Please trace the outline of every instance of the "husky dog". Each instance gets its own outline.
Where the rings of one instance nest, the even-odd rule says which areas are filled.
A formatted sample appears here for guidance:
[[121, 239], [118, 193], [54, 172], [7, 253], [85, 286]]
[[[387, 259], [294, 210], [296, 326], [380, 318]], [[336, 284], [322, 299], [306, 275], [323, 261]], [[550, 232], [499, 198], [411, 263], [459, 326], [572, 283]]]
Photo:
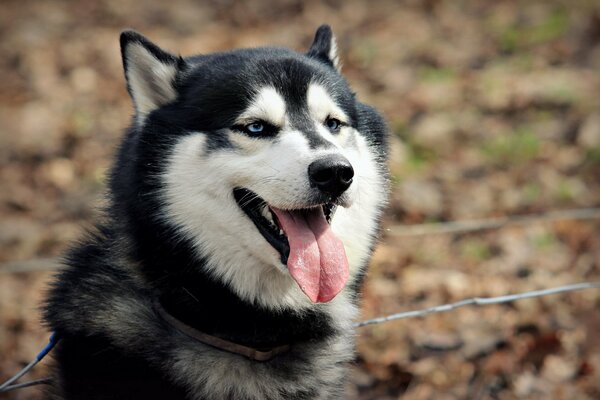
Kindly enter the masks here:
[[341, 75], [335, 40], [328, 25], [319, 28], [306, 55], [282, 48], [254, 48], [182, 58], [167, 53], [136, 32], [128, 31], [121, 34], [121, 49], [128, 90], [136, 112], [110, 175], [108, 211], [96, 230], [71, 251], [50, 292], [45, 311], [45, 322], [62, 339], [54, 351], [55, 377], [49, 395], [57, 399], [331, 399], [342, 398], [347, 364], [354, 357], [353, 322], [357, 314], [357, 294], [379, 230], [380, 213], [387, 194], [386, 126], [376, 110], [359, 102]]

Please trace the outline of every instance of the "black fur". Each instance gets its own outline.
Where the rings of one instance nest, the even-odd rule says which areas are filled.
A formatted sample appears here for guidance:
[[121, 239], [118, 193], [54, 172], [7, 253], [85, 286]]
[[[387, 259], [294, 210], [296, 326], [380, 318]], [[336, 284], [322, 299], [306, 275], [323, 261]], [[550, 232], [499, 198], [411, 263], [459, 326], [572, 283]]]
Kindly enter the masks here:
[[[177, 98], [150, 113], [142, 126], [133, 122], [120, 148], [110, 176], [109, 191], [110, 205], [97, 232], [81, 242], [65, 259], [66, 269], [57, 276], [45, 309], [45, 319], [50, 329], [57, 332], [62, 339], [54, 353], [57, 366], [54, 392], [57, 399], [177, 399], [192, 398], [185, 384], [168, 374], [172, 343], [164, 339], [177, 335], [148, 306], [155, 298], [174, 316], [200, 331], [255, 348], [269, 348], [284, 344], [321, 343], [334, 336], [352, 334], [337, 331], [327, 314], [318, 308], [301, 312], [291, 309], [275, 312], [242, 300], [228, 287], [205, 273], [203, 258], [196, 253], [192, 245], [161, 217], [162, 204], [155, 194], [162, 184], [155, 178], [163, 173], [174, 145], [181, 137], [195, 131], [205, 132], [208, 138], [206, 152], [234, 147], [223, 133], [247, 105], [253, 94], [252, 89], [268, 84], [280, 91], [291, 104], [294, 123], [314, 147], [329, 145], [303, 123], [302, 114], [306, 108], [305, 94], [309, 83], [316, 78], [334, 95], [337, 103], [351, 119], [350, 124], [364, 133], [382, 165], [385, 161], [386, 129], [382, 119], [373, 109], [356, 101], [345, 80], [337, 73], [327, 55], [331, 41], [331, 29], [321, 27], [307, 56], [284, 49], [269, 48], [249, 49], [184, 58], [168, 54], [135, 32], [123, 32], [121, 39], [125, 72], [129, 67], [125, 49], [132, 44], [142, 44], [158, 61], [177, 67], [177, 77], [172, 83], [177, 93]], [[302, 352], [291, 352], [270, 362], [272, 374], [292, 382], [297, 379], [293, 364], [305, 361]], [[122, 298], [128, 304], [135, 304], [130, 322], [111, 312]], [[288, 393], [284, 398], [307, 399], [316, 397], [316, 387]], [[349, 284], [358, 289], [362, 276]], [[115, 334], [113, 326], [122, 326], [122, 332]]]
[[334, 68], [334, 62], [330, 59], [329, 55], [331, 48], [333, 36], [331, 29], [328, 25], [323, 25], [318, 28], [314, 40], [307, 54], [310, 58], [311, 57], [318, 59], [328, 65]]

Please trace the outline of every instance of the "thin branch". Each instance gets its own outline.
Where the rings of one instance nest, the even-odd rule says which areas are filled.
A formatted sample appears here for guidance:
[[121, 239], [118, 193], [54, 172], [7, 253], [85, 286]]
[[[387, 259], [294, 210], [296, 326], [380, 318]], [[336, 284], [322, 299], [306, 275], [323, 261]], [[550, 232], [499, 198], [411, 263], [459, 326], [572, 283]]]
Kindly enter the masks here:
[[[600, 282], [586, 282], [576, 284], [509, 295], [486, 298], [475, 298], [467, 299], [456, 302], [419, 310], [405, 312], [372, 319], [360, 322], [354, 325], [355, 328], [367, 326], [406, 318], [423, 317], [431, 314], [451, 311], [469, 305], [488, 305], [505, 303], [523, 299], [532, 298], [562, 293], [586, 289], [600, 289]], [[54, 346], [58, 340], [56, 334], [53, 334], [50, 339], [48, 345], [37, 355], [35, 359], [19, 372], [7, 381], [0, 385], [0, 393], [42, 384], [51, 384], [51, 380], [48, 378], [39, 379], [18, 384], [14, 383], [18, 379], [28, 373], [37, 363], [43, 359]]]
[[21, 389], [33, 386], [40, 385], [47, 385], [52, 384], [52, 379], [50, 378], [44, 378], [40, 379], [29, 381], [23, 383], [15, 384], [8, 386], [2, 389], [0, 389], [0, 393], [2, 393], [14, 390]]
[[586, 282], [547, 289], [531, 291], [522, 293], [496, 297], [482, 298], [481, 297], [462, 300], [454, 303], [446, 304], [419, 310], [404, 312], [367, 320], [358, 323], [353, 326], [360, 327], [401, 319], [419, 317], [423, 317], [432, 314], [446, 312], [469, 305], [485, 305], [506, 303], [518, 300], [556, 294], [586, 289], [600, 289], [600, 282]]
[[538, 223], [553, 222], [565, 220], [575, 220], [600, 219], [600, 208], [584, 208], [582, 209], [577, 209], [554, 211], [542, 214], [528, 215], [521, 215], [495, 218], [455, 221], [450, 222], [412, 225], [395, 225], [390, 227], [385, 230], [385, 235], [398, 236], [417, 236], [437, 234], [464, 233], [485, 230], [498, 229], [510, 225], [528, 225], [534, 223]]
[[37, 358], [33, 360], [28, 364], [21, 370], [5, 382], [0, 385], [0, 393], [9, 390], [8, 388], [12, 386], [16, 381], [28, 373], [33, 367], [39, 363], [39, 361]]
[[50, 271], [58, 269], [62, 266], [59, 259], [53, 258], [41, 258], [37, 259], [33, 259], [24, 261], [18, 261], [8, 262], [0, 264], [0, 273], [23, 273], [43, 271]]
[[47, 345], [38, 353], [34, 359], [16, 374], [3, 383], [0, 384], [0, 393], [44, 383], [50, 383], [45, 380], [42, 383], [40, 380], [27, 382], [20, 384], [14, 383], [19, 379], [29, 373], [33, 367], [37, 365], [56, 345], [61, 338], [55, 332], [50, 335]]
[[[543, 214], [534, 215], [514, 216], [487, 219], [467, 220], [441, 223], [410, 225], [395, 225], [385, 229], [385, 234], [392, 236], [418, 236], [436, 234], [462, 233], [501, 228], [510, 225], [526, 225], [534, 223], [559, 221], [564, 220], [583, 220], [600, 219], [600, 207], [557, 211], [553, 211]], [[0, 264], [0, 273], [24, 273], [42, 271], [50, 271], [62, 268], [59, 259], [47, 258], [29, 260], [9, 262]]]

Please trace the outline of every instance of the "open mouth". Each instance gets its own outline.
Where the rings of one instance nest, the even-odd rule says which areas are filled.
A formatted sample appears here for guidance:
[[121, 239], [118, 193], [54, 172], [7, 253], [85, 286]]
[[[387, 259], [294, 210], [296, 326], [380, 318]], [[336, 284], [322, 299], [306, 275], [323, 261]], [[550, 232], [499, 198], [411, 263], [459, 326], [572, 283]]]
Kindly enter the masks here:
[[[248, 215], [259, 231], [265, 238], [279, 253], [283, 264], [287, 265], [290, 249], [288, 239], [274, 211], [265, 201], [252, 191], [242, 188], [235, 188], [233, 192], [235, 200], [243, 211]], [[314, 210], [317, 207], [321, 207], [326, 220], [329, 225], [337, 207], [332, 202], [310, 208], [294, 210], [297, 213], [307, 213]]]
[[291, 210], [282, 210], [270, 205], [256, 194], [248, 189], [237, 188], [232, 192], [236, 201], [270, 245], [279, 252], [282, 263], [288, 267], [288, 271], [304, 293], [314, 302], [327, 302], [334, 298], [344, 287], [349, 275], [348, 263], [343, 244], [339, 238], [330, 230], [330, 224], [337, 207], [332, 202], [311, 207]]

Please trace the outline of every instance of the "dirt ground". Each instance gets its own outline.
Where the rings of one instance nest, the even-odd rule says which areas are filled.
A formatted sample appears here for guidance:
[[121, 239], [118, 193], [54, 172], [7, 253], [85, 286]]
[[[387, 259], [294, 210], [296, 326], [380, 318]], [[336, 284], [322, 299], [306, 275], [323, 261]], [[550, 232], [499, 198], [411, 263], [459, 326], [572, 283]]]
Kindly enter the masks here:
[[[361, 99], [382, 110], [392, 131], [392, 192], [383, 234], [365, 285], [362, 318], [427, 307], [475, 296], [493, 296], [584, 281], [600, 281], [600, 220], [537, 223], [476, 233], [399, 236], [393, 229], [402, 225], [538, 213], [564, 209], [600, 206], [600, 1], [335, 1], [202, 1], [137, 2], [132, 0], [56, 1], [5, 0], [0, 7], [0, 332], [0, 382], [16, 372], [42, 348], [48, 335], [40, 323], [39, 307], [52, 272], [11, 273], [11, 262], [56, 257], [86, 229], [98, 214], [110, 159], [132, 112], [120, 64], [118, 33], [132, 26], [172, 52], [187, 54], [261, 45], [278, 45], [305, 51], [317, 26], [328, 21], [337, 35], [345, 74]], [[460, 309], [453, 312], [358, 329], [358, 355], [348, 388], [348, 399], [600, 399], [600, 290], [589, 290], [496, 306]], [[31, 387], [1, 398], [40, 400], [39, 390]], [[42, 365], [31, 376], [44, 377]]]

